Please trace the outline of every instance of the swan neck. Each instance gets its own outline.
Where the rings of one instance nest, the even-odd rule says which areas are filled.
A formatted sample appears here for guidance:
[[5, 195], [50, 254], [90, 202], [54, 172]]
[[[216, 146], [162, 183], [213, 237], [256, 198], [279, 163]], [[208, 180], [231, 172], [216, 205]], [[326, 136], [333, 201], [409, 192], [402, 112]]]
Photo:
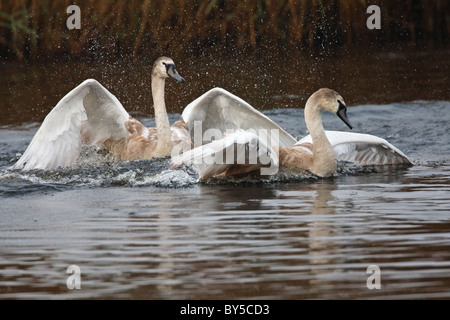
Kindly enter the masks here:
[[328, 142], [322, 122], [322, 118], [321, 113], [322, 109], [316, 105], [314, 105], [309, 100], [305, 108], [305, 119], [306, 125], [308, 130], [311, 135], [314, 145], [318, 142], [319, 143], [326, 141]]
[[154, 75], [152, 75], [152, 91], [153, 103], [155, 111], [155, 118], [158, 140], [157, 150], [169, 148], [171, 149], [172, 144], [171, 139], [171, 132], [170, 125], [166, 109], [165, 100], [165, 96], [164, 92], [165, 88], [165, 79]]
[[321, 176], [329, 176], [335, 173], [337, 162], [334, 150], [326, 135], [322, 122], [322, 118], [321, 113], [322, 109], [318, 104], [307, 103], [305, 110], [305, 121], [313, 142], [313, 163], [312, 172]]

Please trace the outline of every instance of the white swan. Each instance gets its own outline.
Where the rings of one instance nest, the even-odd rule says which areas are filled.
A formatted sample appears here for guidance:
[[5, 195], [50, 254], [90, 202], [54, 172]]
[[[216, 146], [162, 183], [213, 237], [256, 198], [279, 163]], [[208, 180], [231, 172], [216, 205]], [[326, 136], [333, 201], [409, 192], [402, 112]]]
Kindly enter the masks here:
[[128, 114], [118, 99], [94, 79], [86, 80], [62, 98], [45, 119], [26, 150], [19, 160], [13, 165], [11, 169], [53, 169], [72, 165], [79, 156], [81, 148], [83, 142], [89, 145], [104, 145], [117, 157], [122, 160], [134, 160], [171, 155], [172, 148], [177, 144], [186, 144], [188, 149], [192, 146], [186, 123], [182, 118], [170, 126], [165, 106], [164, 93], [165, 79], [170, 76], [180, 82], [185, 81], [178, 73], [172, 59], [165, 57], [159, 57], [152, 66], [151, 83], [155, 114], [156, 128], [148, 128]]
[[[271, 159], [271, 164], [298, 170], [308, 170], [319, 176], [326, 177], [335, 174], [337, 160], [349, 161], [364, 165], [373, 164], [379, 165], [388, 164], [411, 164], [410, 160], [399, 150], [383, 139], [371, 135], [345, 132], [325, 131], [322, 124], [321, 111], [326, 110], [336, 114], [351, 128], [350, 124], [346, 115], [346, 108], [344, 100], [339, 94], [332, 90], [323, 88], [317, 91], [308, 99], [305, 109], [305, 119], [310, 135], [297, 142], [290, 145], [272, 144], [273, 150], [278, 155], [277, 160], [273, 160], [274, 157], [271, 148], [266, 148], [267, 140], [260, 144], [262, 148], [258, 148], [258, 142], [261, 138], [242, 130], [228, 135], [226, 138], [191, 150], [172, 159], [172, 167], [176, 167], [182, 164], [194, 164], [198, 166], [200, 178], [205, 178], [218, 175], [226, 176], [244, 173], [268, 166], [267, 159]], [[228, 157], [228, 162], [224, 163], [219, 161], [223, 158], [222, 153], [226, 153], [232, 147], [233, 155]], [[262, 119], [268, 118], [251, 107], [252, 111], [248, 111], [253, 117], [259, 113]], [[249, 152], [252, 148], [256, 151], [250, 160]], [[239, 146], [247, 146], [240, 149], [242, 154], [239, 154]], [[246, 115], [240, 115], [244, 120]], [[251, 122], [246, 125], [251, 128]], [[238, 163], [237, 158], [243, 159]], [[248, 109], [248, 104], [243, 110]]]

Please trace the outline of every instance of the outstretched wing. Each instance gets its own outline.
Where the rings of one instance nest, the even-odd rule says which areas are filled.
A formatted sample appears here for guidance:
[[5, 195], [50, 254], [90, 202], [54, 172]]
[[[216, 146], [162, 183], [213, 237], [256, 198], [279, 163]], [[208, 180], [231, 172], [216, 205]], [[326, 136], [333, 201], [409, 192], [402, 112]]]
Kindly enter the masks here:
[[183, 164], [190, 165], [194, 165], [198, 168], [200, 178], [206, 178], [219, 175], [234, 175], [254, 171], [260, 169], [260, 175], [267, 175], [275, 174], [278, 170], [278, 156], [266, 142], [255, 134], [248, 131], [238, 130], [237, 132], [227, 135], [223, 138], [190, 150], [172, 158], [172, 169]]
[[[368, 165], [402, 164], [413, 164], [404, 153], [384, 139], [378, 137], [373, 135], [356, 133], [333, 131], [325, 131], [328, 139], [332, 145], [336, 155], [336, 159], [342, 161], [349, 161], [357, 164]], [[313, 143], [310, 134], [302, 139], [297, 143], [298, 145], [306, 142]]]
[[[209, 135], [218, 135], [210, 132], [215, 130], [223, 135], [227, 132], [238, 130], [246, 130], [253, 129], [259, 136], [262, 134], [270, 138], [274, 135], [273, 145], [278, 145], [282, 147], [292, 146], [297, 142], [294, 138], [273, 121], [240, 98], [221, 88], [213, 88], [189, 104], [184, 110], [182, 114], [182, 118], [188, 125], [191, 137], [197, 145], [196, 137], [204, 137], [206, 132], [209, 130]], [[210, 142], [208, 139], [201, 144]], [[201, 123], [201, 128], [197, 126]]]
[[123, 123], [131, 118], [116, 97], [95, 80], [90, 79], [85, 81], [75, 88], [64, 97], [58, 103], [46, 117], [23, 155], [12, 168], [28, 170], [35, 169], [53, 169], [59, 167], [69, 166], [75, 162], [79, 155], [83, 141], [88, 144], [95, 145], [109, 139], [118, 139], [126, 137], [128, 133]]

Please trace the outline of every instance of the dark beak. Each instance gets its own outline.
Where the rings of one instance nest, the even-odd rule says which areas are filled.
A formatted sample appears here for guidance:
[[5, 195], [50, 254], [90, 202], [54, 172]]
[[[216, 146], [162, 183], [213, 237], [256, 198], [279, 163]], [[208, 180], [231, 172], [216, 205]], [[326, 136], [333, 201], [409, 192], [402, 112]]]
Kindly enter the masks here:
[[352, 126], [349, 121], [346, 113], [347, 109], [345, 105], [340, 101], [338, 101], [339, 105], [339, 107], [337, 112], [337, 116], [351, 129], [352, 129]]
[[185, 82], [185, 79], [179, 75], [179, 74], [176, 69], [174, 64], [168, 64], [166, 65], [167, 73], [168, 75], [178, 81], [182, 83]]

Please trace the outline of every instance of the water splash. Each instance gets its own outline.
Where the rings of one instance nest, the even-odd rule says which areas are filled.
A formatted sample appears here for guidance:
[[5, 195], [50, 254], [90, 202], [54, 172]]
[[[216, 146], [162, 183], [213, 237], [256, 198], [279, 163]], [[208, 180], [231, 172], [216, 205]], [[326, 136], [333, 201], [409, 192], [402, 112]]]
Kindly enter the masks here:
[[[37, 126], [24, 125], [18, 128], [6, 127], [1, 130], [2, 137], [0, 145], [0, 194], [9, 195], [39, 191], [99, 187], [129, 187], [152, 186], [164, 188], [182, 188], [200, 184], [268, 184], [315, 181], [319, 178], [308, 172], [300, 173], [281, 171], [273, 176], [267, 177], [248, 175], [242, 177], [212, 178], [199, 181], [197, 169], [185, 166], [170, 171], [170, 158], [120, 162], [105, 150], [84, 146], [76, 163], [72, 168], [62, 168], [47, 171], [35, 170], [25, 172], [6, 170], [18, 159], [37, 130]], [[450, 145], [447, 134], [449, 117], [448, 108], [450, 103], [441, 101], [431, 102], [417, 101], [409, 104], [369, 105], [351, 108], [349, 112], [355, 124], [355, 131], [372, 134], [385, 138], [407, 154], [417, 166], [431, 166], [449, 163]], [[303, 117], [303, 109], [274, 109], [263, 112], [296, 137], [300, 138], [307, 134], [305, 123], [295, 120]], [[361, 166], [339, 161], [335, 178], [363, 175], [373, 173], [390, 174], [404, 169], [397, 166]], [[323, 113], [324, 126], [331, 130], [343, 130], [333, 114]], [[154, 126], [154, 119], [146, 118], [141, 120], [146, 126]], [[179, 118], [179, 114], [169, 114], [171, 123]], [[419, 114], [422, 121], [416, 121]], [[401, 114], [402, 121], [397, 120]]]
[[[26, 171], [2, 169], [0, 173], [0, 182], [5, 182], [0, 190], [5, 195], [12, 195], [33, 192], [33, 184], [38, 191], [43, 187], [50, 190], [64, 190], [70, 188], [110, 187], [131, 187], [152, 186], [166, 188], [182, 188], [189, 187], [199, 184], [215, 185], [226, 184], [230, 185], [243, 184], [273, 184], [287, 182], [305, 182], [318, 181], [319, 177], [307, 171], [301, 172], [281, 170], [273, 176], [261, 176], [255, 173], [231, 177], [216, 177], [200, 180], [197, 169], [193, 166], [183, 166], [172, 170], [170, 157], [133, 161], [120, 162], [108, 153], [91, 148], [84, 148], [81, 157], [73, 167], [67, 168], [60, 168], [53, 170], [34, 170]], [[352, 175], [358, 175], [386, 170], [378, 166], [362, 166], [344, 162], [339, 162], [336, 177]]]

